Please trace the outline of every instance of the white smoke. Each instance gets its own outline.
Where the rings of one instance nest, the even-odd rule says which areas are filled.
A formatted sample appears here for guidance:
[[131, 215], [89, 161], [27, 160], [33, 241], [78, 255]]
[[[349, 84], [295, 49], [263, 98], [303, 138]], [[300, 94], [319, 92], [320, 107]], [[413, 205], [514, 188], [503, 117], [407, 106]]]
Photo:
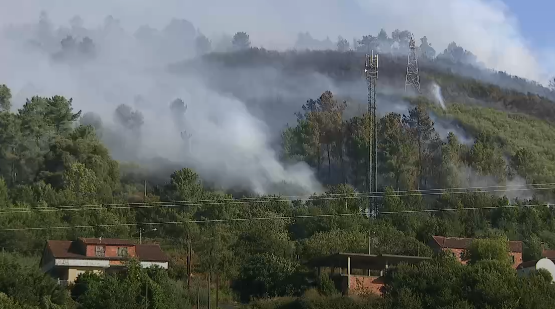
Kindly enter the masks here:
[[434, 98], [438, 104], [442, 107], [443, 110], [446, 110], [445, 104], [441, 92], [441, 88], [437, 83], [433, 82], [431, 85], [432, 95], [433, 93]]
[[534, 192], [530, 186], [528, 186], [525, 179], [519, 176], [514, 177], [505, 181], [503, 184], [499, 180], [492, 176], [482, 175], [470, 167], [466, 166], [460, 168], [460, 178], [462, 187], [473, 188], [472, 190], [479, 190], [487, 192], [497, 196], [505, 196], [513, 203], [516, 199], [523, 200], [528, 200], [534, 198]]
[[[29, 46], [27, 39], [36, 39], [33, 26], [22, 27], [16, 40], [0, 38], [2, 48], [0, 52], [0, 83], [6, 83], [14, 93], [14, 108], [20, 107], [26, 98], [35, 95], [50, 96], [58, 94], [73, 98], [73, 109], [96, 113], [101, 116], [104, 126], [109, 128], [108, 132], [121, 135], [110, 140], [113, 148], [132, 147], [116, 153], [117, 159], [146, 161], [159, 157], [194, 169], [205, 179], [225, 189], [245, 189], [259, 194], [278, 193], [273, 191], [276, 184], [287, 184], [306, 194], [321, 192], [322, 188], [309, 167], [304, 163], [288, 165], [279, 162], [277, 154], [271, 146], [271, 134], [266, 124], [247, 110], [245, 103], [234, 97], [213, 92], [205, 81], [192, 74], [180, 78], [170, 74], [160, 60], [141, 50], [140, 44], [129, 34], [113, 32], [105, 33], [103, 29], [95, 29], [89, 33], [96, 45], [97, 53], [96, 58], [73, 62], [52, 60], [52, 53], [41, 48]], [[145, 117], [140, 132], [133, 132], [139, 139], [132, 139], [113, 124], [113, 114], [116, 107], [123, 103], [138, 109]], [[183, 127], [177, 128], [168, 104], [176, 98], [181, 98], [187, 106]], [[191, 141], [183, 140], [181, 134], [182, 130], [191, 134]], [[52, 39], [56, 46], [65, 35]], [[143, 98], [138, 101], [134, 100], [138, 94]]]
[[348, 39], [370, 34], [375, 35], [382, 27], [389, 33], [396, 29], [413, 31], [417, 39], [425, 35], [439, 54], [452, 41], [472, 52], [488, 67], [543, 82], [549, 77], [549, 69], [539, 64], [550, 54], [532, 50], [520, 32], [518, 22], [514, 16], [500, 0], [423, 0], [419, 1], [403, 0], [392, 1], [372, 0], [284, 0], [280, 1], [258, 0], [239, 0], [235, 1], [219, 0], [192, 1], [174, 0], [149, 1], [145, 0], [103, 0], [91, 1], [67, 0], [0, 0], [0, 20], [4, 23], [17, 22], [28, 22], [34, 20], [41, 10], [47, 10], [53, 20], [65, 22], [77, 14], [84, 19], [85, 25], [98, 24], [107, 14], [120, 18], [128, 31], [133, 31], [146, 23], [160, 30], [171, 18], [184, 18], [194, 23], [204, 34], [211, 36], [225, 32], [247, 31], [255, 45], [270, 48], [292, 48], [298, 33], [308, 31], [314, 38], [323, 39], [327, 37], [334, 39], [341, 35]]

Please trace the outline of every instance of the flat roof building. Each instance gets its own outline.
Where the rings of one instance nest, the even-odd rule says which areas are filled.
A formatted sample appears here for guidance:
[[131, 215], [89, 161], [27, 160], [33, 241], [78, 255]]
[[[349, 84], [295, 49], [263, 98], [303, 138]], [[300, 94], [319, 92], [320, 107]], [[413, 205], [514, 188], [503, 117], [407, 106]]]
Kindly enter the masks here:
[[[336, 254], [314, 259], [310, 261], [307, 265], [318, 268], [318, 274], [319, 276], [322, 268], [331, 268], [331, 278], [334, 282], [337, 288], [341, 291], [343, 295], [359, 295], [369, 293], [381, 295], [381, 289], [384, 285], [383, 280], [383, 272], [389, 268], [402, 263], [414, 264], [430, 260], [430, 257], [391, 255], [386, 254], [374, 255], [354, 253], [336, 253]], [[379, 275], [371, 275], [372, 271], [379, 273]], [[336, 269], [339, 269], [339, 274], [335, 273]], [[355, 275], [353, 270], [359, 270]]]

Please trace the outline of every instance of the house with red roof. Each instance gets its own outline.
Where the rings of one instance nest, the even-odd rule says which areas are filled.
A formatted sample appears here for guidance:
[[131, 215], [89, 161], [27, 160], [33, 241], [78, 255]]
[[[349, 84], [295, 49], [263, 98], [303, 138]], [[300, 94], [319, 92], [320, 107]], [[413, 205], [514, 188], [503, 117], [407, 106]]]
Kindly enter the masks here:
[[[431, 248], [437, 252], [442, 251], [452, 252], [455, 256], [461, 263], [466, 264], [466, 261], [462, 258], [464, 257], [464, 253], [474, 239], [472, 238], [463, 238], [451, 237], [437, 236], [433, 236], [429, 244]], [[522, 254], [523, 250], [523, 243], [520, 241], [509, 241], [509, 254], [512, 259], [513, 268], [517, 268], [521, 264], [523, 260]]]
[[64, 283], [73, 283], [79, 275], [88, 271], [100, 273], [105, 272], [121, 270], [125, 265], [125, 261], [132, 259], [137, 259], [142, 267], [149, 267], [156, 266], [167, 269], [169, 260], [158, 244], [136, 244], [132, 241], [119, 239], [91, 238], [80, 238], [74, 241], [48, 240], [44, 249], [40, 263], [41, 270]]

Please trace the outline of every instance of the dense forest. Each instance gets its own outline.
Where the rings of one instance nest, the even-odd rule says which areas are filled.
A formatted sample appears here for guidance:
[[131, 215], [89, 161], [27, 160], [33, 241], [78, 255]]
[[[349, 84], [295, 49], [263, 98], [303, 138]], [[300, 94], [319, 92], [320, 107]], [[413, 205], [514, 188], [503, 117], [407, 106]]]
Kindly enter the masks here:
[[[555, 188], [554, 118], [553, 92], [541, 85], [499, 73], [498, 78], [477, 67], [475, 56], [454, 44], [436, 57], [424, 37], [420, 48], [423, 94], [411, 95], [399, 91], [405, 70], [403, 51], [381, 50], [380, 42], [405, 42], [408, 33], [396, 31], [389, 37], [385, 32], [363, 38], [351, 49], [345, 39], [338, 40], [337, 51], [279, 52], [250, 47], [248, 34], [240, 32], [231, 39], [229, 51], [210, 53], [210, 41], [202, 35], [195, 39], [197, 52], [205, 56], [170, 67], [173, 74], [199, 74], [202, 78], [214, 80], [210, 87], [224, 91], [224, 82], [216, 77], [216, 67], [225, 80], [236, 70], [278, 66], [283, 74], [304, 79], [307, 72], [317, 72], [335, 81], [334, 85], [361, 84], [362, 100], [339, 86], [339, 94], [328, 90], [292, 103], [297, 107], [290, 115], [295, 120], [278, 133], [281, 162], [304, 162], [312, 169], [325, 191], [310, 195], [261, 195], [243, 191], [224, 190], [201, 177], [193, 165], [181, 165], [167, 175], [153, 174], [142, 164], [115, 160], [113, 145], [127, 144], [125, 154], [136, 152], [134, 141], [143, 122], [141, 113], [121, 103], [114, 110], [114, 119], [131, 134], [114, 140], [114, 133], [101, 124], [98, 115], [75, 109], [75, 100], [62, 96], [32, 96], [23, 103], [14, 101], [8, 84], [0, 86], [0, 247], [0, 308], [191, 308], [216, 303], [258, 308], [551, 308], [555, 295], [549, 274], [543, 272], [527, 277], [518, 277], [509, 262], [506, 239], [524, 242], [524, 261], [539, 259], [543, 248], [555, 248], [555, 212], [550, 204]], [[127, 271], [110, 275], [84, 274], [67, 290], [37, 268], [46, 239], [72, 240], [81, 237], [137, 239], [140, 232], [145, 242], [158, 242], [171, 258], [169, 270], [143, 269], [130, 260]], [[338, 252], [367, 253], [370, 248], [373, 253], [432, 257], [431, 261], [412, 266], [402, 265], [386, 272], [383, 298], [372, 295], [351, 298], [340, 296], [325, 273], [320, 277], [306, 263], [311, 259]], [[348, 113], [354, 104], [364, 106], [366, 89], [361, 74], [364, 52], [371, 47], [384, 53], [380, 83], [394, 94], [381, 92], [378, 104], [401, 101], [406, 111], [382, 113], [375, 124], [364, 112]], [[427, 244], [433, 235], [480, 238], [467, 250], [468, 265], [463, 266], [449, 255], [435, 254]], [[62, 42], [64, 54], [55, 54], [54, 61], [83, 61], [81, 56], [94, 57], [98, 47], [91, 39], [77, 42], [71, 38]], [[367, 192], [368, 144], [377, 125], [379, 192]], [[446, 103], [445, 110], [426, 89], [436, 82]], [[185, 113], [187, 106], [178, 98], [169, 105], [174, 116]], [[369, 217], [368, 204], [374, 196], [378, 202], [378, 212]], [[192, 247], [192, 278], [188, 278], [187, 251]], [[463, 141], [454, 129], [463, 129], [472, 139]], [[242, 100], [243, 90], [235, 87], [231, 92]], [[282, 183], [283, 192], [291, 192], [289, 183]]]

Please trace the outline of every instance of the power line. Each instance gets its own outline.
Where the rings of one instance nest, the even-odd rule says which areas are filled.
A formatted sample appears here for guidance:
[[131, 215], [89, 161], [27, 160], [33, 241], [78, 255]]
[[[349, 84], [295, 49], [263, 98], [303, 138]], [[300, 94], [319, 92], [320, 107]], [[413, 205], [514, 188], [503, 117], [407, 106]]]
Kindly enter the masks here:
[[156, 225], [175, 225], [191, 223], [213, 223], [236, 222], [255, 221], [278, 220], [294, 219], [313, 218], [338, 217], [344, 217], [359, 216], [366, 213], [361, 212], [359, 213], [331, 214], [311, 215], [287, 216], [262, 217], [242, 218], [220, 219], [191, 220], [177, 221], [154, 222], [138, 223], [121, 223], [111, 224], [89, 225], [65, 226], [43, 227], [10, 228], [6, 228], [0, 229], [0, 231], [13, 231], [36, 230], [62, 229], [85, 228], [108, 227], [126, 226], [149, 225], [151, 226]]
[[[282, 216], [264, 217], [239, 218], [221, 219], [190, 220], [176, 221], [153, 222], [133, 223], [120, 223], [110, 224], [88, 225], [64, 226], [40, 227], [10, 228], [6, 228], [0, 229], [0, 231], [20, 231], [35, 230], [66, 229], [92, 228], [105, 227], [131, 226], [144, 225], [154, 226], [157, 225], [178, 225], [190, 223], [215, 223], [238, 222], [258, 221], [279, 220], [309, 219], [318, 218], [349, 217], [367, 215], [369, 214], [365, 212], [358, 212], [354, 213], [327, 214], [313, 215]], [[527, 204], [523, 205], [508, 205], [481, 207], [468, 207], [454, 208], [434, 209], [412, 210], [384, 212], [380, 212], [380, 214], [388, 215], [397, 214], [431, 213], [438, 212], [455, 212], [467, 210], [489, 210], [511, 208], [551, 207], [550, 204]]]
[[[163, 204], [170, 204], [174, 203], [187, 204], [194, 206], [201, 206], [207, 204], [223, 204], [223, 202], [238, 203], [244, 203], [255, 202], [259, 203], [281, 201], [285, 202], [298, 201], [313, 201], [334, 199], [330, 197], [354, 198], [363, 197], [383, 197], [386, 191], [376, 191], [370, 192], [366, 191], [364, 192], [342, 193], [326, 193], [318, 196], [314, 195], [309, 197], [298, 195], [286, 195], [259, 197], [227, 198], [192, 200], [163, 201], [139, 202], [114, 203], [94, 204], [84, 204], [79, 206], [80, 208], [87, 207], [100, 207], [98, 206], [108, 207], [128, 205]], [[428, 193], [431, 192], [447, 192], [453, 194], [460, 194], [476, 192], [481, 193], [501, 192], [522, 191], [555, 189], [555, 187], [544, 188], [547, 186], [555, 186], [555, 183], [539, 183], [535, 184], [509, 185], [478, 186], [468, 187], [433, 188], [429, 189], [395, 190], [390, 191], [396, 193], [406, 193], [404, 194], [391, 194], [387, 196], [401, 197], [415, 195], [436, 195], [439, 193]], [[491, 188], [509, 188], [512, 187], [532, 187], [530, 188], [498, 190], [476, 191]], [[43, 208], [75, 208], [75, 205], [62, 205], [64, 206], [42, 207]], [[13, 209], [20, 209], [25, 210], [29, 208], [10, 208]], [[534, 188], [537, 186], [543, 186], [543, 188]]]
[[[47, 207], [25, 208], [12, 208], [6, 211], [0, 211], [0, 214], [21, 213], [44, 212], [73, 211], [104, 210], [111, 209], [133, 209], [156, 208], [171, 208], [191, 206], [219, 205], [240, 204], [279, 202], [292, 202], [292, 199], [268, 198], [267, 199], [251, 200], [242, 201], [234, 199], [222, 199], [217, 201], [211, 200], [204, 200], [192, 201], [188, 200], [180, 201], [158, 202], [146, 203], [123, 203], [101, 204], [91, 204], [79, 206], [72, 205]], [[399, 197], [418, 196], [433, 196], [442, 195], [446, 192], [450, 194], [485, 193], [522, 191], [539, 190], [554, 190], [555, 187], [543, 187], [539, 188], [520, 188], [500, 190], [480, 191], [446, 191], [449, 189], [436, 189], [437, 192], [424, 192], [424, 190], [418, 190], [421, 192], [399, 194], [377, 195], [368, 195], [358, 194], [344, 195], [338, 194], [335, 196], [320, 196], [293, 200], [306, 202], [312, 201], [347, 200], [367, 198]]]

